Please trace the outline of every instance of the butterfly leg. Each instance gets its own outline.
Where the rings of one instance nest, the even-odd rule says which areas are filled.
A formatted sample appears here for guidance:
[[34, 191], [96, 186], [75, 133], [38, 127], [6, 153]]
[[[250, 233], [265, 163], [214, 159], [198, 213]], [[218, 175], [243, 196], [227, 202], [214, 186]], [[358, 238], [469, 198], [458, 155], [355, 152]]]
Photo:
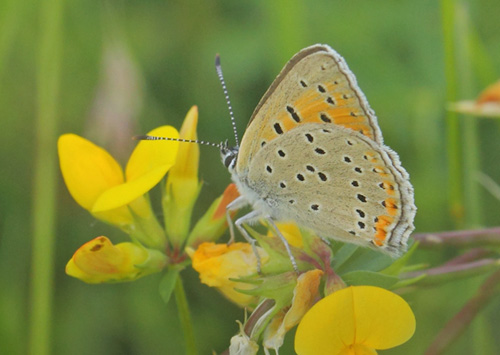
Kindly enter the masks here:
[[289, 258], [296, 273], [300, 273], [299, 272], [296, 261], [293, 255], [289, 244], [285, 237], [282, 234], [276, 225], [271, 217], [267, 217], [266, 219], [281, 240], [288, 254]]
[[320, 237], [320, 238], [326, 245], [331, 246], [331, 242], [327, 239], [321, 236]]
[[233, 211], [237, 210], [247, 205], [248, 203], [246, 199], [242, 196], [240, 196], [227, 205], [226, 210], [226, 218], [230, 234], [230, 239], [227, 244], [231, 244], [234, 242], [235, 238], [234, 227], [233, 222], [231, 218], [230, 212]]
[[244, 223], [249, 224], [256, 222], [262, 218], [262, 214], [257, 211], [253, 211], [243, 216], [236, 220], [235, 223], [236, 226], [246, 240], [251, 246], [254, 253], [257, 259], [257, 270], [260, 275], [261, 272], [261, 260], [256, 245], [256, 240], [250, 236], [243, 226]]

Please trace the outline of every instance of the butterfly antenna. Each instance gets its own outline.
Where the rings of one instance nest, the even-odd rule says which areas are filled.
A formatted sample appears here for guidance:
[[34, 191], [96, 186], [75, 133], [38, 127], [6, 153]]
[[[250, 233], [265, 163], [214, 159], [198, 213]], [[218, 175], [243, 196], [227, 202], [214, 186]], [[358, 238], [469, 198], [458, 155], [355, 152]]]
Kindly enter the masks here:
[[159, 140], [174, 141], [188, 143], [192, 143], [210, 146], [219, 148], [219, 150], [222, 146], [222, 143], [216, 143], [208, 142], [200, 140], [193, 140], [178, 138], [163, 137], [157, 136], [143, 135], [139, 135], [132, 138], [135, 140]]
[[219, 54], [216, 54], [215, 61], [215, 63], [217, 74], [221, 83], [222, 87], [228, 107], [231, 121], [235, 138], [236, 144], [236, 146], [239, 146], [239, 142], [235, 120], [231, 104], [227, 89], [223, 75], [223, 74], [220, 62], [220, 58]]

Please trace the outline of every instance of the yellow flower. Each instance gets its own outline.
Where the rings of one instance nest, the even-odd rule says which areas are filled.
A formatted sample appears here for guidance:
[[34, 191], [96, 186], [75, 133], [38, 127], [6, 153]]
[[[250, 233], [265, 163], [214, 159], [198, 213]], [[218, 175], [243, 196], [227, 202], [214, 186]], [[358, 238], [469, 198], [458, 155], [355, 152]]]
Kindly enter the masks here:
[[165, 255], [156, 250], [147, 249], [132, 243], [126, 242], [113, 245], [108, 238], [102, 236], [94, 239], [86, 243], [77, 250], [66, 266], [66, 273], [87, 283], [97, 283], [110, 282], [131, 281], [141, 277], [161, 270], [166, 265], [166, 259]]
[[[218, 244], [206, 242], [201, 244], [195, 252], [188, 249], [192, 262], [193, 268], [199, 273], [201, 282], [211, 287], [215, 287], [225, 296], [233, 302], [241, 306], [247, 306], [253, 304], [256, 300], [255, 296], [244, 294], [235, 289], [246, 290], [253, 289], [255, 286], [251, 284], [235, 281], [235, 279], [255, 274], [257, 271], [257, 259], [250, 245], [246, 243]], [[258, 251], [263, 265], [268, 261], [267, 253], [262, 249], [258, 247]]]
[[400, 296], [381, 288], [370, 286], [351, 286], [331, 294], [320, 301], [311, 308], [303, 318], [298, 327], [295, 339], [295, 350], [299, 355], [348, 354], [355, 355], [376, 354], [376, 349], [387, 349], [400, 345], [411, 338], [415, 330], [415, 318], [409, 306]]
[[[298, 248], [303, 248], [303, 243], [302, 234], [298, 226], [294, 223], [276, 223], [276, 225], [280, 231], [286, 239], [291, 246]], [[268, 235], [272, 236], [275, 235], [273, 230], [270, 227]]]
[[[167, 179], [166, 188], [166, 193], [163, 202], [166, 231], [170, 241], [175, 246], [179, 246], [183, 244], [188, 234], [190, 226], [192, 210], [200, 191], [201, 185], [198, 180], [199, 152], [199, 145], [192, 143], [180, 143], [179, 150], [177, 156], [177, 161], [170, 171]], [[197, 140], [197, 135], [196, 131], [198, 119], [198, 111], [197, 106], [193, 106], [187, 114], [180, 131], [180, 138], [188, 140]]]
[[316, 269], [304, 273], [299, 276], [297, 280], [297, 284], [294, 289], [291, 306], [281, 310], [273, 319], [265, 330], [263, 344], [265, 348], [274, 349], [278, 354], [278, 349], [282, 346], [285, 335], [290, 329], [297, 325], [304, 315], [316, 301], [319, 297], [319, 286], [323, 271]]
[[[61, 172], [70, 193], [77, 202], [99, 219], [118, 226], [129, 233], [138, 229], [132, 226], [138, 218], [150, 222], [154, 218], [148, 201], [143, 195], [159, 182], [174, 163], [177, 155], [178, 142], [161, 142], [141, 141], [134, 150], [127, 164], [124, 175], [121, 167], [111, 155], [100, 147], [85, 139], [74, 134], [63, 134], [58, 141], [58, 149]], [[163, 126], [149, 132], [150, 135], [162, 135], [177, 138], [178, 134], [174, 128], [167, 126]], [[161, 247], [162, 243], [158, 237], [149, 244]], [[151, 223], [146, 223], [142, 229], [146, 231], [157, 228], [151, 227]]]

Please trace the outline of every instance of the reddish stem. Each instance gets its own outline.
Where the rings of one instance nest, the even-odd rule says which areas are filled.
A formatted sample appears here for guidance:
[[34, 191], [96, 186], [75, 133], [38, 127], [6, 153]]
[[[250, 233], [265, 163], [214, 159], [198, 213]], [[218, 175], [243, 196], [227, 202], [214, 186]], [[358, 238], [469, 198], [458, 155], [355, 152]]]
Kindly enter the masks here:
[[458, 265], [471, 262], [492, 254], [493, 253], [489, 250], [481, 248], [474, 248], [450, 260], [443, 265], [444, 266]]
[[496, 246], [500, 245], [500, 227], [495, 227], [493, 228], [474, 230], [449, 231], [445, 232], [413, 234], [413, 238], [421, 243], [419, 246], [426, 248], [433, 248], [441, 246], [470, 247], [478, 245], [483, 246], [488, 245], [492, 245]]
[[494, 259], [482, 259], [480, 260], [458, 264], [445, 264], [441, 266], [433, 268], [411, 272], [405, 273], [401, 275], [403, 279], [409, 279], [421, 276], [421, 275], [434, 276], [438, 276], [446, 274], [465, 274], [469, 272], [473, 273], [478, 270], [481, 270], [485, 267], [493, 266], [498, 265], [498, 260]]

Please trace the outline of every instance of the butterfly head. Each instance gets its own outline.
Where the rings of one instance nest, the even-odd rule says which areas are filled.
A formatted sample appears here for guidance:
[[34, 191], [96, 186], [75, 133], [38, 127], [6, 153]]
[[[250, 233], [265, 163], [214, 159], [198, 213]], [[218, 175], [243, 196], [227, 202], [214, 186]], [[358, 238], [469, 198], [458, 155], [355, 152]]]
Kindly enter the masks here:
[[220, 148], [221, 158], [224, 165], [230, 172], [233, 172], [234, 168], [235, 168], [238, 154], [239, 150], [239, 146], [232, 147], [228, 146], [228, 144], [227, 140], [223, 143], [221, 143]]

